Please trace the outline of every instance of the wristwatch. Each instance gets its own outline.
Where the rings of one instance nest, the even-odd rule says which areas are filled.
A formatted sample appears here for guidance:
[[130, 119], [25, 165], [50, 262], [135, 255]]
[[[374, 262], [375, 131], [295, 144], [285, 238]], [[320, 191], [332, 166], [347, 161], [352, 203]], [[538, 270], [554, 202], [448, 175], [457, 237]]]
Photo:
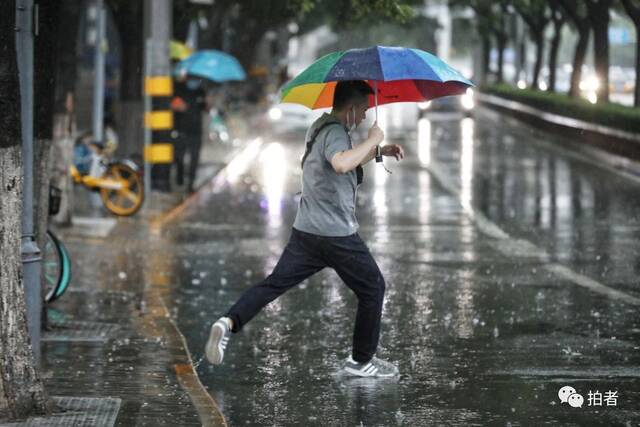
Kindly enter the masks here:
[[375, 157], [377, 163], [379, 163], [383, 161], [381, 152], [381, 148], [378, 144], [378, 146], [376, 146]]

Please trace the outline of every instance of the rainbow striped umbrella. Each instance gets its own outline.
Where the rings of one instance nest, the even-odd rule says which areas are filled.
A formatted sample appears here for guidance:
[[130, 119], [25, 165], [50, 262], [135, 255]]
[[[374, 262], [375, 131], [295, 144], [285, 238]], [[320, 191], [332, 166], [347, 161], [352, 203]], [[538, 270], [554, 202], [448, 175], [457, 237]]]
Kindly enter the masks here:
[[281, 102], [302, 104], [312, 109], [327, 108], [332, 106], [334, 92], [337, 81], [350, 80], [366, 80], [374, 89], [375, 95], [370, 96], [369, 107], [396, 102], [420, 102], [446, 96], [463, 94], [473, 84], [458, 72], [436, 56], [418, 49], [398, 47], [373, 46], [369, 48], [348, 50], [329, 54], [317, 60], [282, 89]]

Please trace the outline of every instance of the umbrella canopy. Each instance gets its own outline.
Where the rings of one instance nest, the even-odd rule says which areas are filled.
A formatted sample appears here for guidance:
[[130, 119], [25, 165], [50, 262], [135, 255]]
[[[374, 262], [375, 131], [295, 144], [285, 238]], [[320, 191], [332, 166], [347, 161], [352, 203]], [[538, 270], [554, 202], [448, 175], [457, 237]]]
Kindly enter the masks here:
[[237, 60], [232, 56], [223, 52], [214, 50], [202, 50], [194, 53], [187, 58], [176, 65], [174, 72], [177, 76], [185, 74], [202, 77], [216, 82], [237, 81], [241, 81], [246, 79], [246, 74], [243, 68]]
[[458, 72], [443, 61], [430, 53], [417, 49], [398, 47], [373, 46], [369, 48], [348, 50], [329, 54], [316, 61], [283, 88], [281, 102], [302, 104], [312, 109], [327, 108], [332, 106], [334, 92], [337, 81], [350, 80], [366, 80], [375, 90], [375, 96], [370, 96], [369, 107], [396, 102], [421, 102], [444, 96], [463, 94], [473, 84]]
[[183, 60], [190, 56], [194, 52], [190, 47], [183, 43], [175, 40], [170, 40], [170, 58], [172, 59]]

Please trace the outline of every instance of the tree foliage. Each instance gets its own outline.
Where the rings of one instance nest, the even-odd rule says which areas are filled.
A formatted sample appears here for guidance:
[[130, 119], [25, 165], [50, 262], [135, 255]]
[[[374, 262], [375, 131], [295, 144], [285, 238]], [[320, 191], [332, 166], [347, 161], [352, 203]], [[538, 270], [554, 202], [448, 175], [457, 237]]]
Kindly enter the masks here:
[[217, 0], [214, 6], [207, 7], [190, 5], [186, 0], [176, 0], [174, 8], [174, 22], [179, 37], [186, 35], [186, 27], [191, 20], [200, 14], [206, 14], [209, 22], [207, 36], [203, 41], [203, 47], [222, 48], [225, 35], [230, 39], [231, 52], [237, 55], [244, 64], [250, 66], [254, 57], [258, 42], [269, 31], [278, 30], [292, 22], [298, 23], [300, 34], [327, 23], [334, 29], [348, 29], [363, 22], [376, 23], [385, 21], [404, 22], [414, 17], [413, 6], [423, 4], [417, 0], [303, 0], [253, 1]]

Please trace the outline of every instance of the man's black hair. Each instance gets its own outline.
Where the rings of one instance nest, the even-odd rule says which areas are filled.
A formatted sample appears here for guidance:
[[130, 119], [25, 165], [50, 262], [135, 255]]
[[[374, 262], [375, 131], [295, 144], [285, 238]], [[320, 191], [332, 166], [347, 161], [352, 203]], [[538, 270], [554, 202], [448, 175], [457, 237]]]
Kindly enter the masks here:
[[340, 110], [353, 101], [358, 102], [375, 93], [366, 81], [358, 80], [352, 80], [350, 81], [339, 81], [336, 85], [333, 102], [333, 109]]

